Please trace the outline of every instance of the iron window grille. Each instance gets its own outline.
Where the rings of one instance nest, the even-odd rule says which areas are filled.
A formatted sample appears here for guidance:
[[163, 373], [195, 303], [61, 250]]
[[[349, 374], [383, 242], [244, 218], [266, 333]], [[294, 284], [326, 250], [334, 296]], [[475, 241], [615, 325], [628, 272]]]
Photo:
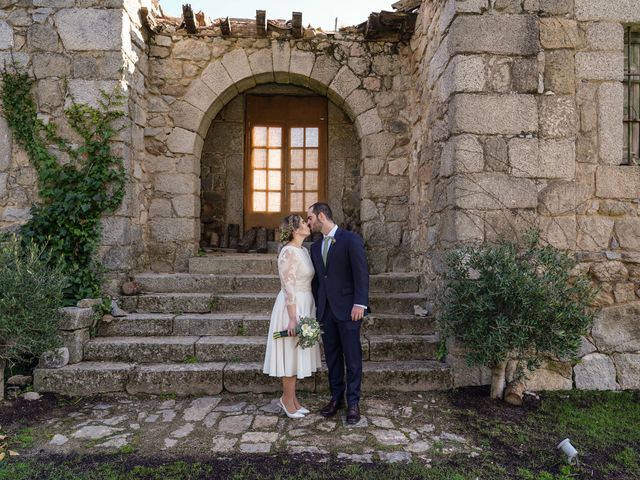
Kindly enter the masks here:
[[634, 31], [629, 27], [625, 29], [625, 43], [624, 56], [625, 63], [624, 86], [624, 153], [623, 164], [630, 165], [636, 165], [640, 164], [640, 31]]

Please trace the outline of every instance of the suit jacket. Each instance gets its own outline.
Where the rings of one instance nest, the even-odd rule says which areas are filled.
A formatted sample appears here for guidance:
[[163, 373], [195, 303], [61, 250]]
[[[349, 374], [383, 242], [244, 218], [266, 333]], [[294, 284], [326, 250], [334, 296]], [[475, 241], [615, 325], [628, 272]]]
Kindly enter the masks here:
[[326, 268], [322, 259], [322, 239], [313, 243], [311, 249], [311, 256], [316, 273], [312, 282], [312, 288], [317, 308], [318, 322], [322, 319], [327, 308], [330, 308], [336, 318], [342, 321], [351, 321], [351, 311], [354, 304], [369, 305], [368, 295], [369, 291], [369, 279], [368, 268], [363, 240], [360, 236], [352, 232], [338, 228], [335, 234], [334, 241], [329, 248]]

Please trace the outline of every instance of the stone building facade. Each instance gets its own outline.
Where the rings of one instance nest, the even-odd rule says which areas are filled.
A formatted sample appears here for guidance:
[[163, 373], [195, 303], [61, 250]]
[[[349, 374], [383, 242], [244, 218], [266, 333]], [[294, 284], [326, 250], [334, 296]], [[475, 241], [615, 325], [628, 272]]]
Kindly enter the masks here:
[[[36, 79], [36, 95], [42, 115], [68, 132], [63, 115], [65, 78], [75, 99], [93, 102], [99, 90], [121, 85], [127, 97], [127, 120], [114, 148], [125, 160], [129, 177], [125, 201], [117, 213], [105, 219], [101, 252], [113, 289], [132, 271], [183, 272], [209, 230], [241, 222], [242, 159], [245, 155], [243, 106], [247, 95], [258, 93], [315, 94], [329, 100], [329, 200], [341, 221], [360, 231], [365, 239], [372, 273], [413, 271], [423, 275], [422, 289], [430, 296], [439, 288], [445, 252], [459, 245], [517, 237], [532, 225], [540, 228], [545, 241], [579, 256], [578, 270], [589, 274], [601, 290], [597, 301], [603, 309], [590, 335], [584, 341], [579, 365], [554, 360], [531, 377], [528, 388], [640, 389], [640, 210], [640, 167], [624, 162], [625, 32], [640, 25], [640, 10], [635, 0], [425, 0], [416, 9], [415, 31], [408, 42], [369, 40], [353, 29], [333, 34], [308, 31], [302, 39], [271, 31], [264, 35], [222, 35], [218, 27], [190, 35], [175, 25], [153, 33], [141, 26], [140, 7], [159, 13], [150, 0], [0, 0], [0, 56], [25, 64]], [[0, 228], [11, 228], [27, 221], [30, 206], [37, 198], [34, 171], [0, 117]], [[486, 371], [464, 368], [454, 347], [450, 357], [456, 386], [486, 382]]]

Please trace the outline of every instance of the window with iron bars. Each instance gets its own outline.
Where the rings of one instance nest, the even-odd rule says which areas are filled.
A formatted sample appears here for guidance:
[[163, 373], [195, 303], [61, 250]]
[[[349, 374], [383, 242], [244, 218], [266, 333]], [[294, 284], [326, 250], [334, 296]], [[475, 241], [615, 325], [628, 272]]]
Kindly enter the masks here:
[[634, 30], [630, 28], [626, 28], [625, 33], [625, 49], [624, 53], [625, 59], [624, 100], [624, 156], [622, 164], [631, 165], [636, 165], [640, 164], [640, 31]]

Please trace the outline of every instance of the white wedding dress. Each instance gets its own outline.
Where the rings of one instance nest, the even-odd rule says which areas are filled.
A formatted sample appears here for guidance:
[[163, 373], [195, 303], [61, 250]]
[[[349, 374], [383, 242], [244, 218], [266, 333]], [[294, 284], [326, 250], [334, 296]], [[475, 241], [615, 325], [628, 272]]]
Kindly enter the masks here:
[[284, 376], [302, 378], [308, 377], [320, 368], [321, 360], [319, 345], [304, 349], [296, 346], [297, 337], [287, 337], [273, 340], [273, 333], [287, 329], [289, 318], [286, 305], [296, 304], [297, 308], [297, 319], [306, 316], [316, 317], [316, 308], [311, 288], [311, 284], [314, 274], [313, 264], [308, 251], [304, 247], [300, 248], [292, 245], [285, 245], [280, 252], [278, 258], [278, 271], [281, 285], [281, 289], [275, 301], [271, 315], [263, 372], [271, 376], [280, 377]]

